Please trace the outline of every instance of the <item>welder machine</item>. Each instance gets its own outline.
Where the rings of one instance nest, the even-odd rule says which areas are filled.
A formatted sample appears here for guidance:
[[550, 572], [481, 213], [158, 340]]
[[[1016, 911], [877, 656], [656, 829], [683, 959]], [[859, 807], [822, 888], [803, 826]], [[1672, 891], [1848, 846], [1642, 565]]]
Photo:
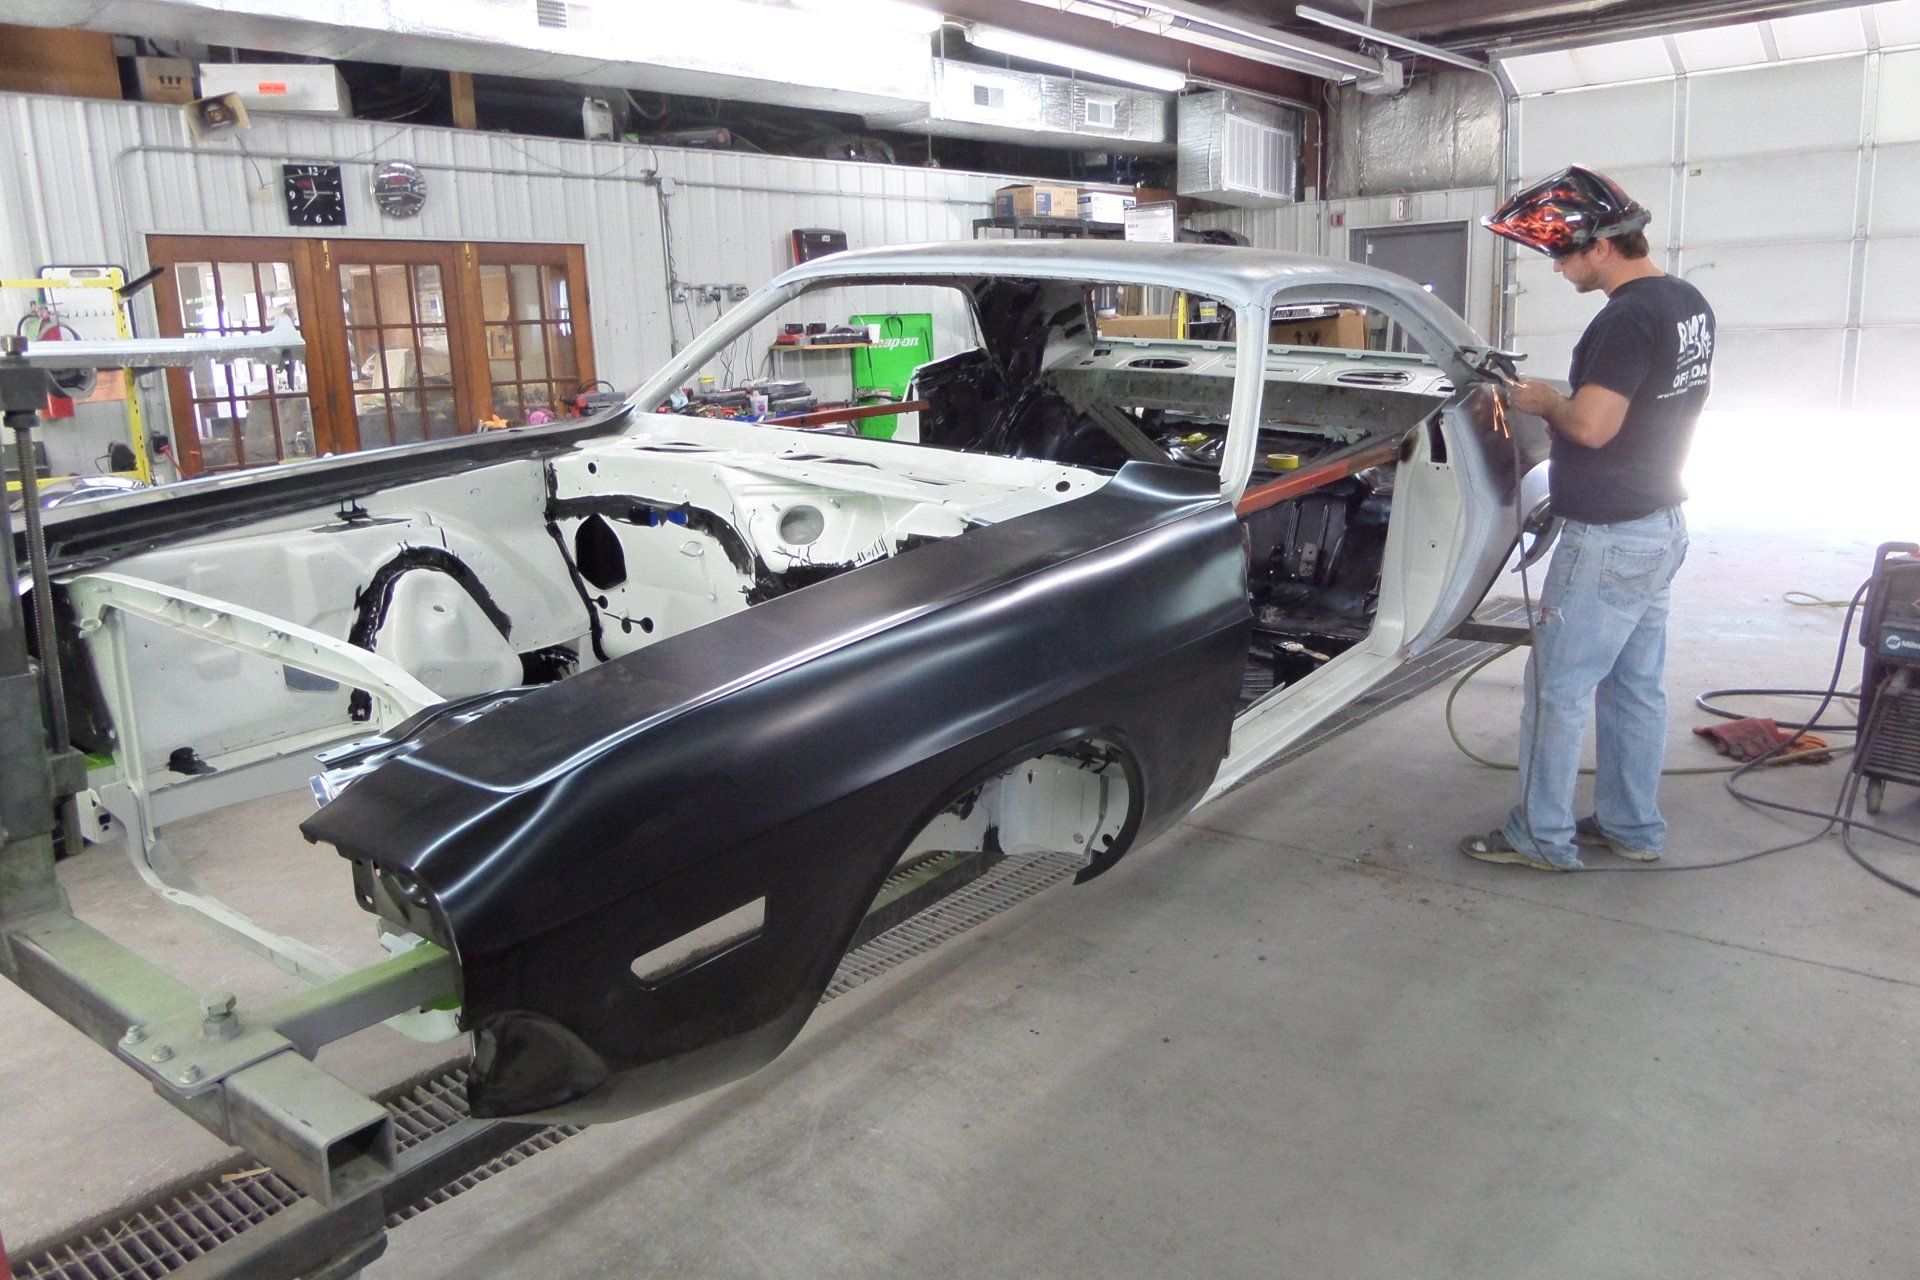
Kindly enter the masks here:
[[1869, 582], [1860, 640], [1865, 649], [1857, 740], [1867, 813], [1879, 813], [1887, 781], [1920, 787], [1920, 543], [1886, 543], [1877, 548], [1872, 576]]

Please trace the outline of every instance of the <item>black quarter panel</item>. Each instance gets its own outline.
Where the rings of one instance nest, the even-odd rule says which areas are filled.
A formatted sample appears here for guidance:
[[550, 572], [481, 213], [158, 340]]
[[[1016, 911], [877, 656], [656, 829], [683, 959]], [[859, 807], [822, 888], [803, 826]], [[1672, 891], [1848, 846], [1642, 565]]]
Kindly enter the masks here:
[[[778, 1053], [804, 1023], [879, 884], [918, 829], [961, 790], [1072, 732], [1116, 742], [1138, 771], [1135, 842], [1161, 832], [1199, 799], [1226, 750], [1249, 624], [1238, 523], [1209, 476], [1132, 463], [1098, 492], [824, 581], [533, 692], [368, 774], [304, 824], [306, 834], [423, 887], [461, 964], [464, 1016], [477, 1035], [470, 1094], [476, 1114], [607, 1120], [663, 1104], [751, 1071]], [[766, 918], [758, 936], [652, 988], [632, 977], [633, 958], [762, 896]]]

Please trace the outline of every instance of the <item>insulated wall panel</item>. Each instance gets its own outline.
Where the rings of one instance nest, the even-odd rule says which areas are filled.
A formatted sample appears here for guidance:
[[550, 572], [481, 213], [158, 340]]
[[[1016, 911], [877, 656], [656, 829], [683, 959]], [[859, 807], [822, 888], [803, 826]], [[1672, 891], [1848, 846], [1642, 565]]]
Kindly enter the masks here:
[[1683, 275], [1707, 295], [1721, 328], [1783, 328], [1842, 327], [1846, 324], [1850, 246], [1843, 242], [1790, 245], [1720, 245], [1687, 254]]
[[[1714, 243], [1811, 239], [1850, 240], [1854, 224], [1858, 155], [1853, 149], [1727, 160], [1690, 159], [1685, 193], [1683, 243], [1692, 250]], [[1783, 190], [1792, 192], [1790, 214], [1783, 218], [1780, 197]]]
[[1881, 147], [1876, 151], [1868, 229], [1871, 236], [1920, 233], [1920, 142]]
[[1920, 50], [1908, 50], [1882, 55], [1876, 125], [1876, 136], [1881, 143], [1920, 142]]
[[1862, 323], [1866, 326], [1920, 324], [1920, 236], [1878, 237], [1869, 247]]
[[1854, 404], [1858, 408], [1913, 413], [1916, 405], [1915, 370], [1920, 368], [1920, 325], [1878, 327], [1865, 331], [1861, 336]]
[[1580, 294], [1558, 276], [1551, 261], [1540, 255], [1529, 253], [1516, 259], [1513, 278], [1515, 290], [1511, 298], [1512, 316], [1517, 331], [1531, 338], [1547, 335], [1578, 335], [1604, 303], [1604, 297], [1597, 294]]
[[1799, 406], [1834, 405], [1840, 394], [1844, 336], [1839, 330], [1746, 330], [1722, 328], [1715, 351], [1711, 403], [1714, 408], [1778, 409]]
[[1521, 181], [1533, 181], [1572, 163], [1586, 164], [1610, 173], [1615, 169], [1670, 165], [1673, 158], [1673, 119], [1675, 86], [1672, 80], [1566, 92], [1527, 100], [1518, 133], [1520, 172]]
[[1828, 60], [1736, 70], [1691, 78], [1686, 137], [1687, 159], [1694, 160], [1793, 150], [1828, 148], [1852, 149], [1859, 144], [1864, 65], [1863, 58], [1837, 58]]

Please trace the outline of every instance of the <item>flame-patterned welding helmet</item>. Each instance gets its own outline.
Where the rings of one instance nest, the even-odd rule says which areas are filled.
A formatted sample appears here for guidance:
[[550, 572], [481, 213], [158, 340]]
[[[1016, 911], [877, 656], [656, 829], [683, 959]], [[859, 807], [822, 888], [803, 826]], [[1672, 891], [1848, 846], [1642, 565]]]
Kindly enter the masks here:
[[1652, 215], [1625, 193], [1618, 184], [1598, 172], [1575, 164], [1513, 196], [1481, 222], [1494, 233], [1559, 260], [1581, 250], [1600, 238], [1619, 236], [1645, 228]]

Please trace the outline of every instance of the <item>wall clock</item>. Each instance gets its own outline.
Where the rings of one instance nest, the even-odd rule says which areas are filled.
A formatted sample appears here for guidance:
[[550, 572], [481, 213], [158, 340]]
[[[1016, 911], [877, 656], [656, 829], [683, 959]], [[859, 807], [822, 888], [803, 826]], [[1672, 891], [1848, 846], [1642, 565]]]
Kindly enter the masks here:
[[289, 164], [282, 166], [284, 196], [289, 224], [293, 226], [318, 227], [337, 227], [346, 225], [346, 210], [341, 168], [337, 165]]
[[416, 216], [424, 206], [427, 195], [427, 184], [419, 169], [413, 164], [403, 161], [390, 161], [376, 170], [372, 180], [371, 189], [376, 204], [385, 215], [396, 218], [410, 218]]

